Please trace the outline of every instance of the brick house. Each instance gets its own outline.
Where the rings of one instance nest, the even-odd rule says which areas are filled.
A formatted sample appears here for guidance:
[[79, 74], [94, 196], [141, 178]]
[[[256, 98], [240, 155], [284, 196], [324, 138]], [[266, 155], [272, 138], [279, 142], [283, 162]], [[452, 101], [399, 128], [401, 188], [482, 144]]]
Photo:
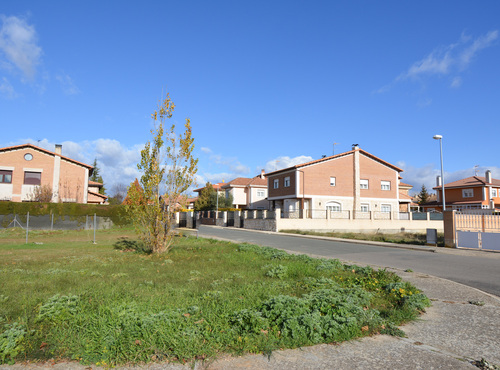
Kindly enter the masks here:
[[240, 177], [222, 185], [222, 189], [225, 190], [226, 199], [231, 194], [233, 197], [233, 207], [235, 208], [252, 210], [253, 209], [268, 209], [269, 203], [266, 199], [268, 195], [268, 186], [264, 171], [262, 169], [261, 174], [251, 178], [244, 178]]
[[[500, 180], [492, 178], [491, 171], [487, 170], [484, 177], [474, 176], [459, 180], [454, 182], [448, 183], [444, 185], [445, 193], [445, 202], [447, 210], [482, 209], [493, 209], [500, 210]], [[422, 206], [425, 211], [442, 211], [442, 195], [441, 176], [437, 177], [437, 186], [433, 188], [437, 194], [437, 200], [423, 204]]]
[[54, 152], [29, 144], [0, 148], [0, 200], [17, 202], [32, 201], [37, 188], [48, 189], [52, 202], [97, 203], [104, 203], [108, 197], [98, 194], [99, 187], [103, 184], [95, 183], [89, 184], [89, 177], [92, 173], [93, 167], [62, 155], [62, 145], [56, 145]]
[[102, 204], [106, 202], [108, 197], [102, 194], [100, 194], [100, 190], [103, 186], [103, 184], [101, 183], [89, 180], [88, 185], [88, 198], [87, 203], [100, 204]]
[[378, 212], [387, 213], [400, 210], [400, 204], [404, 203], [406, 208], [410, 201], [409, 197], [402, 199], [400, 192], [406, 190], [403, 185], [400, 189], [401, 169], [361, 149], [356, 144], [352, 150], [347, 152], [272, 172], [266, 174], [268, 181], [268, 199], [271, 204], [271, 209], [281, 209], [285, 215], [289, 212], [306, 211], [306, 217], [314, 217], [315, 212], [329, 210], [333, 212], [353, 212], [359, 215], [370, 212]]

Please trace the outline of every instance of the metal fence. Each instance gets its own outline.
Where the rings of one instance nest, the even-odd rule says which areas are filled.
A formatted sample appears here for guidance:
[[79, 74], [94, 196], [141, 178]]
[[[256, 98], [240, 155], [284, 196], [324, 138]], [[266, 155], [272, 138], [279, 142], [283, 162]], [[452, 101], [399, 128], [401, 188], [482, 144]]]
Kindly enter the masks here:
[[304, 218], [313, 219], [346, 219], [369, 220], [443, 220], [443, 216], [442, 213], [434, 212], [403, 212], [395, 211], [391, 212], [373, 211], [351, 211], [349, 210], [337, 211], [321, 209], [306, 209], [308, 210], [281, 211], [281, 218], [292, 219]]
[[11, 227], [20, 227], [24, 229], [51, 230], [78, 230], [107, 229], [112, 227], [113, 225], [112, 221], [107, 217], [102, 217], [94, 215], [78, 216], [59, 216], [52, 214], [32, 216], [27, 213], [26, 215], [16, 214], [0, 215], [0, 229], [10, 228]]

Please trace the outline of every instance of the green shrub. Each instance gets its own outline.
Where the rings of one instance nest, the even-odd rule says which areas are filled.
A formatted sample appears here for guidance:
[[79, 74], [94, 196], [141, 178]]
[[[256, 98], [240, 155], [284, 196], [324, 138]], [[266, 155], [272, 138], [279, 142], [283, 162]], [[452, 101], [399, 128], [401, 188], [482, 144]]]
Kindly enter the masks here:
[[11, 324], [4, 324], [4, 331], [0, 335], [0, 364], [7, 363], [13, 364], [15, 359], [20, 352], [24, 351], [24, 338], [27, 333], [25, 326], [15, 322]]

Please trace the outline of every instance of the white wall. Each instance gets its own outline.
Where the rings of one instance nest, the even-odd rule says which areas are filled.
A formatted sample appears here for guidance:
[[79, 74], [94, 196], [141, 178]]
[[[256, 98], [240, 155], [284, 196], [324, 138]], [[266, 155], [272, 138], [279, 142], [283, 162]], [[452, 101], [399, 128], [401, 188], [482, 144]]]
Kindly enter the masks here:
[[13, 188], [13, 184], [0, 184], [0, 200], [11, 200], [12, 198]]
[[277, 231], [290, 229], [305, 230], [337, 231], [368, 232], [374, 232], [378, 231], [383, 233], [402, 232], [400, 231], [413, 232], [418, 232], [425, 233], [427, 228], [437, 229], [438, 232], [444, 232], [443, 220], [370, 220], [358, 219], [354, 220], [342, 219], [291, 219], [277, 219]]

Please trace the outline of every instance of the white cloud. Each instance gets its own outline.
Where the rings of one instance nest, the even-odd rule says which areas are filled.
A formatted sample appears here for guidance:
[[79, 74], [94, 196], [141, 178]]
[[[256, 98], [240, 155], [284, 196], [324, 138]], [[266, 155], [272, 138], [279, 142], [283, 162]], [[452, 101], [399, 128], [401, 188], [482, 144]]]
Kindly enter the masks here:
[[450, 85], [453, 88], [459, 88], [462, 84], [462, 78], [460, 77], [454, 77]]
[[2, 26], [0, 29], [0, 50], [5, 55], [6, 61], [2, 61], [1, 65], [5, 68], [12, 69], [13, 66], [20, 70], [27, 79], [33, 80], [36, 73], [36, 67], [40, 62], [42, 50], [37, 44], [37, 35], [34, 26], [29, 24], [23, 19], [13, 16], [7, 17], [0, 14], [0, 19]]
[[60, 84], [63, 91], [66, 95], [75, 95], [79, 93], [80, 93], [80, 91], [69, 75], [68, 75], [64, 73], [62, 74], [56, 75], [56, 79]]
[[494, 30], [487, 33], [486, 35], [478, 37], [473, 43], [462, 51], [459, 57], [461, 63], [463, 68], [467, 67], [478, 51], [486, 48], [492, 45], [493, 41], [495, 41], [498, 37], [498, 31]]
[[13, 99], [17, 97], [18, 96], [13, 87], [7, 79], [8, 78], [3, 77], [0, 81], [0, 94], [9, 99]]
[[293, 166], [299, 164], [305, 163], [313, 160], [313, 157], [301, 155], [293, 158], [286, 156], [281, 156], [271, 160], [267, 162], [264, 168], [266, 172], [270, 172]]
[[439, 51], [435, 51], [422, 60], [416, 62], [405, 72], [398, 77], [397, 80], [405, 79], [410, 78], [416, 78], [423, 74], [447, 74], [449, 70], [452, 63], [454, 62], [452, 57], [450, 56], [450, 52], [448, 51], [443, 54]]
[[[428, 55], [422, 59], [413, 63], [406, 71], [402, 73], [390, 84], [386, 85], [375, 91], [375, 93], [383, 93], [388, 92], [395, 83], [407, 80], [421, 80], [426, 77], [435, 76], [441, 76], [463, 72], [470, 65], [474, 58], [480, 50], [493, 46], [494, 41], [498, 39], [498, 30], [493, 30], [484, 35], [480, 36], [475, 39], [469, 36], [462, 34], [458, 42], [442, 47], [437, 48]], [[451, 87], [456, 88], [460, 87], [462, 83], [461, 77], [457, 76], [452, 80]]]
[[236, 177], [250, 174], [250, 168], [238, 161], [237, 157], [226, 157], [219, 154], [215, 154], [210, 148], [206, 147], [202, 147], [201, 150], [204, 153], [209, 155], [209, 161], [221, 166], [228, 168], [230, 172], [237, 176]]

